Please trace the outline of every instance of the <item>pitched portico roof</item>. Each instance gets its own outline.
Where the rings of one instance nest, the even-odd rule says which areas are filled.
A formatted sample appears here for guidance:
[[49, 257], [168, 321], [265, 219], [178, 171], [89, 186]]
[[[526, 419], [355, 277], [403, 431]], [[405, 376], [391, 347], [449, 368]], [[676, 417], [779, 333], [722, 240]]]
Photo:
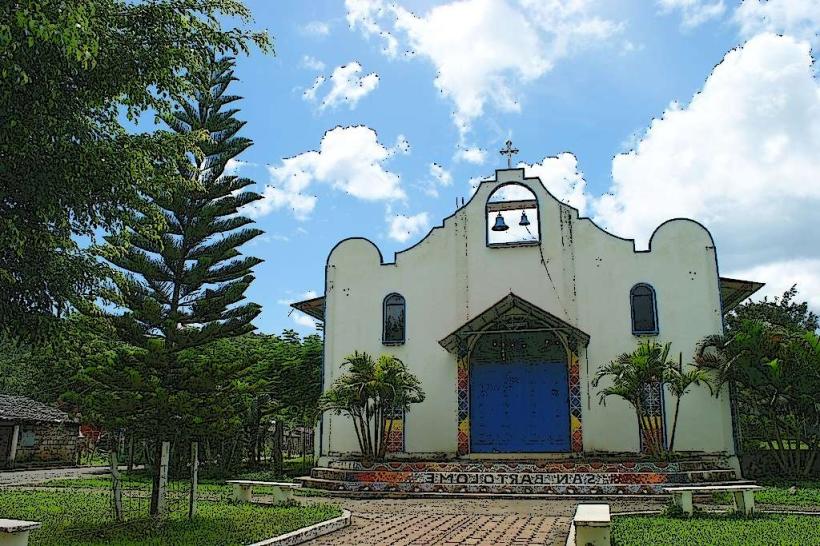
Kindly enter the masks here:
[[725, 314], [732, 310], [744, 300], [752, 295], [762, 288], [766, 284], [758, 282], [730, 278], [726, 277], [720, 277], [719, 282], [721, 303], [723, 312]]
[[558, 317], [530, 303], [515, 294], [511, 293], [481, 313], [441, 340], [438, 343], [449, 352], [458, 353], [461, 342], [470, 336], [487, 331], [492, 330], [492, 324], [515, 310], [523, 316], [534, 318], [538, 322], [544, 325], [544, 329], [551, 330], [562, 333], [570, 339], [583, 346], [588, 346], [591, 337], [581, 330]]
[[324, 321], [324, 312], [325, 296], [321, 296], [315, 298], [293, 303], [290, 306], [295, 309], [300, 311], [320, 321]]

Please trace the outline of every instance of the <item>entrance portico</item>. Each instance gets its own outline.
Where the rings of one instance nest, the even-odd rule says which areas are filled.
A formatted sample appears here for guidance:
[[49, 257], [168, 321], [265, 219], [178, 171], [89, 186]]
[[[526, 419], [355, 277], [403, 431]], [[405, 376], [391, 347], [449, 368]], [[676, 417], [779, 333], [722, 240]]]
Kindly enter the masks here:
[[589, 344], [589, 336], [559, 318], [511, 293], [439, 342], [446, 350], [456, 354], [458, 362], [457, 386], [458, 394], [458, 454], [529, 454], [575, 452], [583, 452], [582, 417], [579, 378], [578, 353]]

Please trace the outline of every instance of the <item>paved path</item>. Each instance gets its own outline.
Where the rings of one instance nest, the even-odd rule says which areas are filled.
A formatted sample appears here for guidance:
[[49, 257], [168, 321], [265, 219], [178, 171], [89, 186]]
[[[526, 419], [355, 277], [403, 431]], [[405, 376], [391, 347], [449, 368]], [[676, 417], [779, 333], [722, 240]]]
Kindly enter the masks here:
[[[311, 546], [342, 545], [391, 545], [400, 546], [469, 544], [474, 545], [550, 545], [564, 544], [569, 526], [577, 501], [567, 500], [534, 500], [494, 499], [490, 500], [442, 499], [373, 500], [333, 499], [311, 499], [312, 502], [332, 502], [351, 510], [354, 518], [350, 527], [307, 543]], [[629, 509], [645, 509], [646, 503], [628, 504]], [[611, 502], [614, 510], [627, 508]]]
[[0, 487], [7, 486], [28, 486], [37, 484], [48, 480], [60, 478], [73, 478], [108, 473], [108, 467], [71, 467], [67, 468], [46, 469], [28, 470], [6, 471], [0, 472]]

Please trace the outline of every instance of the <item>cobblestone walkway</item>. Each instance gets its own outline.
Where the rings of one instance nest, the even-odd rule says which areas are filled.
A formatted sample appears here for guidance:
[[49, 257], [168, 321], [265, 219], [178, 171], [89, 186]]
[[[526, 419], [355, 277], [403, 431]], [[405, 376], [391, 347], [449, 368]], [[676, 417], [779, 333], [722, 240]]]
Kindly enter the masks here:
[[[333, 499], [332, 502], [352, 511], [353, 521], [350, 527], [307, 543], [311, 546], [340, 545], [344, 546], [363, 545], [407, 546], [426, 545], [549, 545], [564, 544], [569, 526], [577, 501], [547, 500], [509, 500], [503, 499], [481, 500], [442, 499], [368, 500]], [[316, 502], [327, 502], [329, 499], [311, 499]]]

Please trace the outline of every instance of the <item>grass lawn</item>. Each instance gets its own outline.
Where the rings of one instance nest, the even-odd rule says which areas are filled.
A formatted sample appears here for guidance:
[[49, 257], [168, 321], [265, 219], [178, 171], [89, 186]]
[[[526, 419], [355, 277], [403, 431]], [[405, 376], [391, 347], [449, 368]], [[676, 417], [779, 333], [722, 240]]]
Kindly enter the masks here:
[[[820, 481], [810, 481], [806, 480], [797, 482], [797, 491], [792, 495], [788, 489], [795, 483], [781, 481], [759, 482], [765, 489], [755, 492], [755, 502], [759, 504], [800, 507], [807, 508], [813, 507], [820, 508]], [[732, 495], [728, 493], [713, 493], [713, 499], [716, 504], [733, 504]]]
[[692, 519], [663, 516], [617, 516], [613, 517], [612, 543], [619, 546], [674, 545], [694, 546], [699, 545], [815, 545], [820, 544], [820, 516], [761, 515], [750, 518], [742, 518], [734, 515], [714, 514], [696, 514]]
[[342, 510], [330, 505], [319, 505], [286, 507], [199, 501], [197, 518], [191, 521], [181, 516], [175, 516], [165, 523], [158, 525], [147, 518], [119, 524], [114, 521], [111, 512], [109, 495], [91, 492], [81, 495], [70, 492], [0, 490], [0, 514], [7, 518], [43, 521], [43, 528], [31, 533], [32, 546], [100, 546], [104, 545], [123, 546], [198, 545], [239, 545], [252, 543], [338, 516]]

